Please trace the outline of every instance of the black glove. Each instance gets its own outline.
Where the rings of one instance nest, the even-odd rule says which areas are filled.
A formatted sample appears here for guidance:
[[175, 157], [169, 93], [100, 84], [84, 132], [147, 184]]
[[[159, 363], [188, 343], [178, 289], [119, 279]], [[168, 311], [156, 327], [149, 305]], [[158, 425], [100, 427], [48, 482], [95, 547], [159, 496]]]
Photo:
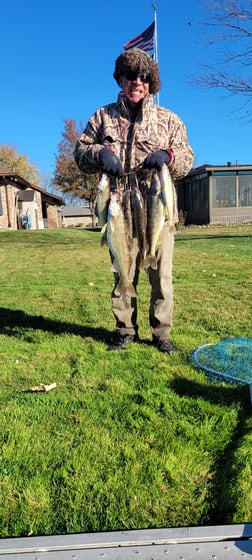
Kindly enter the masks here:
[[102, 148], [99, 153], [99, 161], [101, 168], [101, 170], [113, 176], [114, 177], [122, 178], [124, 173], [123, 174], [123, 169], [121, 163], [119, 159], [110, 149], [106, 148]]
[[171, 159], [169, 154], [168, 151], [162, 150], [160, 150], [149, 154], [146, 158], [143, 164], [143, 167], [149, 169], [154, 169], [161, 170], [162, 167], [164, 163], [169, 164], [170, 160]]

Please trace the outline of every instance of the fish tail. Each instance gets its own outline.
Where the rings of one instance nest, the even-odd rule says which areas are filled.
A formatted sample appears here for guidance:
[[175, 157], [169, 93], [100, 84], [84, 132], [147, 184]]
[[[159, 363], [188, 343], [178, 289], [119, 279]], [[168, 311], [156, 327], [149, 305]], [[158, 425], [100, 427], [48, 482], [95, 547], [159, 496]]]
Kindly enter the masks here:
[[122, 289], [123, 287], [121, 281], [119, 281], [114, 290], [114, 293], [116, 296], [121, 298], [122, 296]]
[[144, 267], [146, 271], [149, 267], [150, 267], [155, 270], [157, 270], [157, 260], [155, 256], [150, 254], [149, 255], [147, 254], [144, 261]]
[[131, 283], [127, 285], [123, 284], [121, 280], [120, 280], [117, 285], [114, 291], [115, 295], [121, 299], [125, 296], [128, 295], [128, 296], [136, 298], [136, 294], [135, 289], [132, 283]]
[[145, 269], [145, 260], [144, 256], [141, 256], [138, 268], [139, 268], [140, 271]]

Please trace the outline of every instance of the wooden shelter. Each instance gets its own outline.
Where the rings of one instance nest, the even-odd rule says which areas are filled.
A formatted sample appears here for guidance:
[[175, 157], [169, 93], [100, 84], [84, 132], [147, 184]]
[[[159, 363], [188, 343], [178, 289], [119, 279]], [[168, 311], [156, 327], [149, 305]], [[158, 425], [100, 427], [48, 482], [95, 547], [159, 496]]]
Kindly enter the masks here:
[[188, 175], [182, 179], [176, 182], [179, 213], [184, 219], [185, 225], [194, 224], [214, 224], [245, 223], [252, 222], [252, 165], [234, 165], [229, 161], [227, 165], [221, 166], [204, 165], [192, 169]]

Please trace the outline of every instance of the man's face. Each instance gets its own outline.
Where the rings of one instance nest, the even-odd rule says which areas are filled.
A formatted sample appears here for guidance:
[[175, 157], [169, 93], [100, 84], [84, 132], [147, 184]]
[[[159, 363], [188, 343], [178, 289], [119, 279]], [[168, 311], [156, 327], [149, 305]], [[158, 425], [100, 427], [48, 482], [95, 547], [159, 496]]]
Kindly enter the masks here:
[[138, 104], [149, 92], [149, 77], [147, 74], [130, 71], [126, 74], [120, 77], [120, 86], [122, 89], [124, 95], [130, 104]]

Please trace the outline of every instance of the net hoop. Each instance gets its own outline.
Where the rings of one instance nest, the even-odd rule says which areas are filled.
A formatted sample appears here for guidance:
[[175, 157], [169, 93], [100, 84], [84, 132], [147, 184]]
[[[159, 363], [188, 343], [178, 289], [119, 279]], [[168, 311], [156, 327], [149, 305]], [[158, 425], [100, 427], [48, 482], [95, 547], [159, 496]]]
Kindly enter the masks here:
[[[232, 382], [243, 383], [247, 385], [252, 385], [252, 365], [251, 368], [251, 379], [245, 379], [232, 374], [221, 371], [211, 367], [201, 362], [200, 358], [200, 354], [205, 348], [209, 348], [211, 347], [215, 348], [219, 345], [208, 343], [200, 346], [195, 349], [192, 353], [192, 358], [195, 363], [199, 369], [203, 370], [221, 380], [226, 380]], [[227, 338], [220, 342], [223, 343], [234, 343], [239, 340], [240, 345], [244, 343], [244, 345], [247, 344], [251, 347], [251, 361], [252, 359], [252, 339], [248, 338], [243, 338], [237, 339], [233, 338]]]

